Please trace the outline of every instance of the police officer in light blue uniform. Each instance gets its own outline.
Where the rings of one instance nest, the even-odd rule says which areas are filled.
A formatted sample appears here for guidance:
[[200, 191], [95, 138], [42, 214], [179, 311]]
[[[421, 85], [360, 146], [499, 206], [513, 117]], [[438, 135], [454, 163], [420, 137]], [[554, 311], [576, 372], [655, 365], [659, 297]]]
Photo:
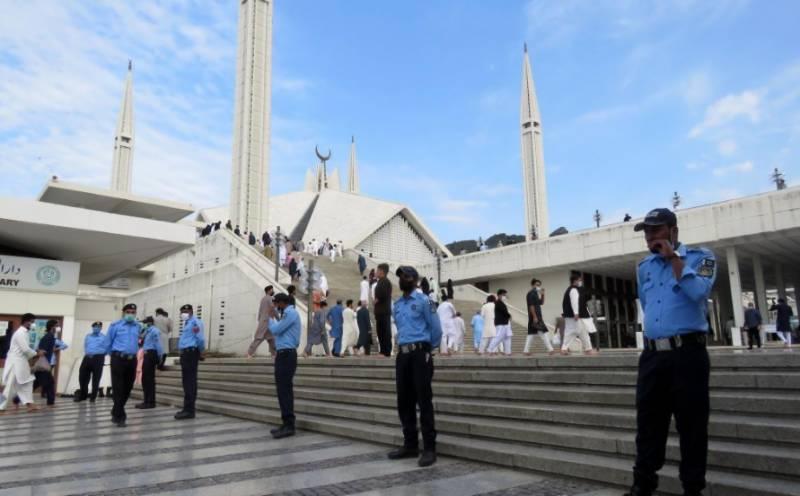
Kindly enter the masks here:
[[681, 451], [680, 475], [685, 495], [701, 495], [705, 485], [709, 408], [709, 357], [705, 346], [708, 330], [707, 301], [716, 277], [716, 261], [713, 252], [704, 248], [691, 248], [679, 243], [676, 214], [667, 209], [654, 209], [635, 227], [635, 231], [644, 231], [647, 245], [652, 254], [639, 263], [637, 271], [639, 297], [644, 314], [644, 350], [640, 357], [637, 384], [637, 454], [634, 469], [634, 483], [628, 495], [633, 496], [648, 496], [654, 493], [658, 484], [657, 472], [663, 466], [671, 416], [675, 416]]
[[161, 344], [161, 338], [159, 328], [155, 326], [153, 317], [149, 316], [143, 321], [145, 328], [143, 332], [142, 347], [144, 354], [142, 368], [142, 378], [143, 402], [136, 405], [136, 409], [151, 409], [156, 407], [156, 390], [155, 375], [156, 367], [160, 364], [164, 351]]
[[295, 435], [295, 422], [293, 388], [293, 379], [297, 366], [297, 348], [300, 344], [301, 326], [301, 319], [290, 296], [281, 292], [274, 296], [273, 301], [280, 313], [280, 320], [270, 319], [269, 328], [275, 337], [276, 357], [275, 355], [274, 370], [276, 388], [282, 419], [282, 425], [277, 428], [271, 429], [271, 434], [277, 439]]
[[204, 328], [203, 321], [193, 315], [193, 306], [185, 303], [180, 309], [180, 317], [183, 325], [178, 344], [182, 376], [182, 384], [184, 392], [184, 402], [182, 410], [176, 413], [174, 417], [177, 420], [190, 419], [195, 417], [195, 405], [197, 394], [197, 373], [200, 356], [205, 349]]
[[396, 272], [403, 295], [396, 300], [392, 309], [397, 329], [398, 352], [396, 358], [396, 382], [398, 413], [403, 429], [404, 445], [388, 453], [388, 459], [399, 459], [419, 456], [417, 421], [416, 409], [418, 405], [420, 412], [420, 424], [423, 441], [423, 451], [417, 463], [422, 467], [432, 465], [436, 460], [436, 434], [432, 401], [433, 349], [440, 346], [442, 334], [440, 322], [432, 303], [425, 294], [415, 291], [419, 277], [415, 268], [408, 266], [400, 266]]
[[[86, 335], [84, 341], [84, 355], [79, 370], [79, 383], [80, 391], [75, 395], [74, 402], [80, 402], [88, 398], [91, 403], [95, 402], [98, 392], [109, 342], [107, 336], [102, 333], [102, 322], [97, 321], [92, 324], [91, 332]], [[90, 377], [92, 382], [92, 391], [90, 396], [88, 392], [88, 388]]]
[[112, 323], [109, 328], [108, 335], [108, 345], [106, 353], [111, 355], [111, 377], [113, 402], [112, 415], [112, 422], [119, 427], [126, 427], [126, 414], [124, 408], [134, 384], [136, 374], [138, 345], [140, 325], [136, 318], [137, 306], [133, 303], [129, 303], [123, 306], [123, 318]]

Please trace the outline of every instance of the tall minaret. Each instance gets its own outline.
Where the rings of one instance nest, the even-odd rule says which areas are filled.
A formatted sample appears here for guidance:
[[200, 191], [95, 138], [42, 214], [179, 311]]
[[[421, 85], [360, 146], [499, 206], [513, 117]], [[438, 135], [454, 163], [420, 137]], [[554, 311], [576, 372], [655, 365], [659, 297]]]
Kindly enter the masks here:
[[132, 81], [132, 62], [129, 61], [121, 109], [119, 114], [114, 141], [114, 149], [112, 166], [111, 189], [117, 191], [130, 192], [133, 154], [134, 148], [134, 127]]
[[356, 158], [356, 149], [354, 139], [352, 136], [351, 141], [351, 145], [349, 161], [349, 172], [347, 192], [358, 194], [360, 190], [357, 161]]
[[271, 88], [271, 65], [273, 0], [240, 0], [239, 13], [233, 151], [230, 204], [231, 223], [240, 225], [242, 229], [261, 233], [268, 228], [268, 194]]
[[526, 43], [524, 49], [522, 80], [521, 109], [520, 121], [522, 166], [525, 207], [525, 226], [526, 240], [534, 239], [534, 231], [538, 239], [547, 237], [549, 233], [544, 163], [543, 154], [541, 121]]

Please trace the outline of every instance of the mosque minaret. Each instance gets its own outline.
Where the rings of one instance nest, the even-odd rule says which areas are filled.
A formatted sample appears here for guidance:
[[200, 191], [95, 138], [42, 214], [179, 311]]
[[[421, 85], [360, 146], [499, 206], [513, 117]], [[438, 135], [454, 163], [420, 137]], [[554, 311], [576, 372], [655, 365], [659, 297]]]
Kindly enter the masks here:
[[541, 118], [539, 110], [528, 52], [525, 44], [523, 60], [521, 104], [520, 119], [522, 167], [525, 208], [525, 226], [526, 240], [546, 238], [549, 233], [545, 175], [543, 154]]

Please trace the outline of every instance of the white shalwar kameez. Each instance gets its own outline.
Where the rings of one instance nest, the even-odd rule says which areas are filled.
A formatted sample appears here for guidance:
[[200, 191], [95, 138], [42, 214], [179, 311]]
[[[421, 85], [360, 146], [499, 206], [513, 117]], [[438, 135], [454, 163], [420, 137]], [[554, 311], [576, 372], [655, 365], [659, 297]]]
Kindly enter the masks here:
[[455, 346], [454, 350], [457, 352], [463, 352], [464, 340], [466, 328], [465, 323], [462, 317], [458, 316], [454, 319], [455, 342]]
[[453, 305], [448, 300], [440, 304], [437, 310], [442, 330], [442, 337], [446, 344], [446, 348], [447, 352], [455, 348], [456, 333], [454, 320], [456, 316], [456, 311]]
[[479, 348], [479, 353], [482, 354], [486, 351], [490, 343], [496, 335], [496, 328], [494, 322], [494, 316], [495, 304], [492, 302], [486, 302], [481, 309], [481, 315], [484, 321], [484, 325], [483, 329], [481, 342]]
[[350, 355], [354, 355], [354, 346], [357, 344], [359, 332], [358, 328], [356, 312], [347, 306], [343, 312], [343, 331], [341, 349], [341, 354], [344, 354], [345, 351], [349, 351]]
[[370, 293], [370, 286], [368, 281], [365, 279], [360, 282], [360, 300], [364, 306], [368, 306], [370, 299], [369, 295]]
[[5, 398], [0, 405], [0, 410], [5, 410], [9, 402], [12, 402], [15, 396], [19, 397], [21, 404], [33, 404], [33, 384], [35, 377], [30, 373], [29, 359], [35, 356], [37, 352], [29, 347], [28, 329], [21, 326], [16, 330], [12, 336], [3, 373], [2, 381], [5, 386]]
[[[579, 338], [582, 343], [584, 352], [588, 352], [592, 350], [592, 344], [588, 332], [589, 326], [594, 327], [592, 318], [584, 319], [569, 317], [564, 317], [565, 321], [565, 330], [561, 348], [562, 352], [567, 352], [574, 339]], [[572, 288], [569, 293], [571, 306], [575, 316], [579, 316], [579, 293], [576, 288]], [[588, 325], [585, 321], [589, 321]]]

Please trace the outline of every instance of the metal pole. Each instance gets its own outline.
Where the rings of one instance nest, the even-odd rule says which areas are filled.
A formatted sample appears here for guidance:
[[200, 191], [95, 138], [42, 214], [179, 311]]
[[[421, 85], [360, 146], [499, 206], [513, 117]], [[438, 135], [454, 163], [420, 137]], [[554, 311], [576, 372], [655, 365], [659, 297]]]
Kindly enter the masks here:
[[313, 307], [312, 309], [313, 301], [313, 284], [314, 282], [312, 277], [314, 269], [314, 260], [310, 258], [309, 265], [307, 271], [307, 314], [307, 325], [309, 329], [313, 318]]
[[280, 250], [280, 226], [278, 226], [276, 231], [275, 242], [275, 283], [278, 284], [279, 282], [279, 276], [280, 256], [279, 258]]
[[441, 254], [439, 250], [437, 248], [436, 252], [437, 272], [437, 286], [441, 286]]

